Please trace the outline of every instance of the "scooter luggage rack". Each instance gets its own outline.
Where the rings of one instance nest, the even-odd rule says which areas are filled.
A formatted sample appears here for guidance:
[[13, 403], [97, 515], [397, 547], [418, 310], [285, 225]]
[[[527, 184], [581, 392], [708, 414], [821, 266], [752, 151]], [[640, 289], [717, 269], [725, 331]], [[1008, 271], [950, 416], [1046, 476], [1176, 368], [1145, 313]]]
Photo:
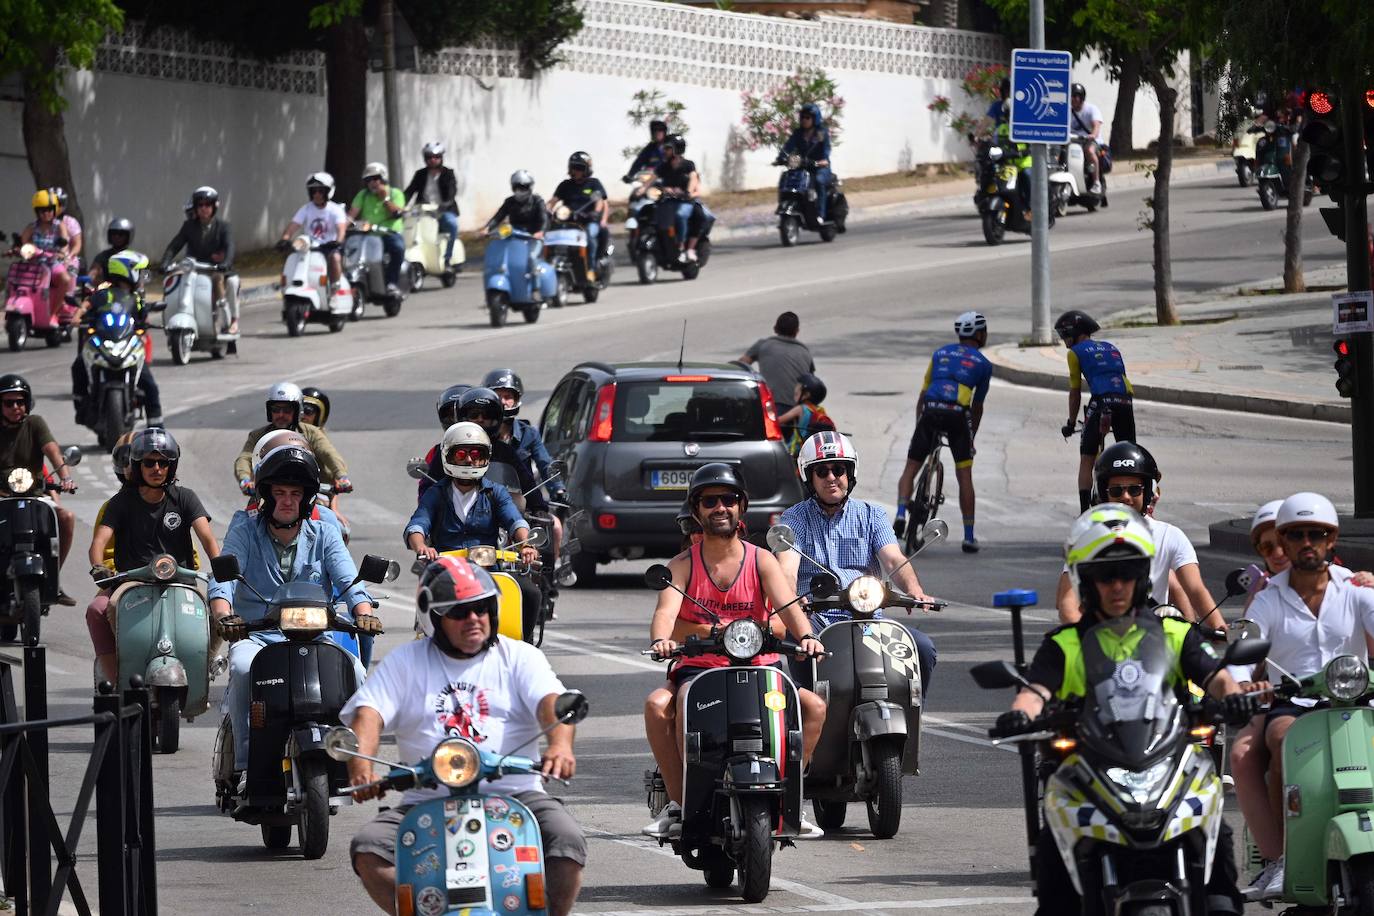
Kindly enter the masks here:
[[44, 272], [48, 270], [47, 266], [37, 259], [15, 261], [10, 267], [7, 280], [7, 286], [36, 286], [40, 284]]

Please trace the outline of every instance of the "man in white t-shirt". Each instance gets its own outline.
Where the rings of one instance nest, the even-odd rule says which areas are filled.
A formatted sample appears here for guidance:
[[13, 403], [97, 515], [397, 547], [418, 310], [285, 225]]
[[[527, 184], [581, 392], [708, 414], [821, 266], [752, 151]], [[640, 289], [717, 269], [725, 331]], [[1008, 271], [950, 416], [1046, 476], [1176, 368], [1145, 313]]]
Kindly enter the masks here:
[[336, 186], [331, 174], [323, 171], [312, 174], [307, 181], [308, 202], [296, 212], [277, 245], [279, 249], [288, 250], [292, 239], [303, 229], [326, 256], [330, 283], [336, 286], [341, 276], [341, 249], [349, 222], [346, 211], [340, 204], [331, 201]]
[[[462, 558], [442, 557], [429, 565], [420, 580], [417, 603], [421, 625], [429, 638], [413, 640], [387, 654], [341, 712], [341, 720], [355, 729], [360, 753], [376, 757], [383, 732], [395, 734], [400, 760], [410, 763], [426, 759], [443, 739], [461, 736], [494, 753], [534, 755], [538, 734], [556, 721], [555, 702], [565, 689], [542, 653], [532, 645], [498, 636], [498, 588], [488, 572]], [[511, 775], [483, 784], [488, 791], [511, 795], [527, 806], [538, 821], [544, 847], [549, 909], [552, 916], [568, 916], [576, 900], [587, 855], [582, 831], [560, 800], [546, 794], [539, 775]], [[350, 851], [353, 866], [373, 901], [386, 912], [395, 913], [395, 841], [397, 828], [411, 805], [448, 794], [447, 788], [406, 790], [401, 805], [381, 813], [354, 837]], [[567, 779], [574, 775], [573, 725], [557, 725], [549, 731], [542, 769], [544, 777]], [[371, 762], [355, 757], [349, 763], [351, 782], [359, 787], [375, 779]], [[358, 800], [381, 796], [379, 787], [355, 791]]]
[[1098, 145], [1103, 119], [1100, 109], [1094, 104], [1086, 102], [1086, 90], [1083, 84], [1074, 82], [1071, 89], [1071, 105], [1070, 128], [1072, 137], [1083, 139], [1085, 157], [1092, 166], [1093, 186], [1089, 189], [1094, 193], [1103, 193], [1101, 166]]

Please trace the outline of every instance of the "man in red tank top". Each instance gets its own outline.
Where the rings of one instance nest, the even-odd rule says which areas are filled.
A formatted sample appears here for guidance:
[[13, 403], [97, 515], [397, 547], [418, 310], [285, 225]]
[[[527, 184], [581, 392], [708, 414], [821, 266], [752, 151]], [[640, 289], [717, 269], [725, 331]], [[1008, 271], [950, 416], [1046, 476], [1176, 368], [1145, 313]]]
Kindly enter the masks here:
[[[777, 636], [782, 634], [782, 623], [809, 656], [825, 652], [796, 600], [796, 592], [773, 555], [742, 539], [741, 522], [749, 497], [731, 466], [710, 463], [694, 472], [687, 501], [702, 529], [702, 539], [668, 563], [674, 585], [716, 614], [725, 623], [746, 617], [770, 625]], [[682, 659], [670, 670], [668, 683], [652, 692], [645, 703], [645, 731], [671, 801], [663, 813], [645, 832], [660, 836], [680, 821], [683, 778], [678, 687], [706, 669], [729, 665], [725, 656], [709, 655]], [[665, 657], [691, 635], [705, 637], [711, 632], [711, 619], [702, 609], [671, 588], [660, 591], [650, 628], [651, 647], [659, 657]], [[809, 763], [825, 717], [825, 703], [816, 693], [798, 688], [803, 734], [803, 764]], [[824, 833], [802, 817], [802, 838], [820, 837]], [[756, 665], [780, 664], [776, 653], [756, 658]], [[770, 623], [770, 607], [783, 608]]]

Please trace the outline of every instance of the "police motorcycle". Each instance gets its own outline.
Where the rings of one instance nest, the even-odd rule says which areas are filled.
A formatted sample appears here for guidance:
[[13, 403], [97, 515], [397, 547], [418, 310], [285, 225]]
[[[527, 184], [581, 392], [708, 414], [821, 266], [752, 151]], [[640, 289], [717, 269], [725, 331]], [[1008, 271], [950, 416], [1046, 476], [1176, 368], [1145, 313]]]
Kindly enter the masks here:
[[[1166, 680], [1171, 663], [1165, 640], [1147, 634], [1129, 659], [1115, 663], [1096, 647], [1099, 632], [1130, 624], [1130, 620], [1103, 621], [1083, 634], [1086, 698], [1073, 701], [1049, 700], [1043, 713], [1022, 729], [988, 731], [995, 744], [1032, 744], [1038, 765], [1022, 768], [1023, 781], [1039, 779], [1043, 786], [1022, 785], [1033, 879], [1037, 872], [1034, 851], [1040, 830], [1049, 828], [1074, 888], [1082, 898], [1084, 915], [1139, 914], [1186, 916], [1210, 912], [1206, 889], [1222, 824], [1223, 788], [1209, 753], [1195, 739], [1222, 724], [1221, 714], [1212, 703], [1182, 705]], [[1019, 667], [1003, 660], [974, 665], [970, 673], [983, 689], [1027, 688], [1031, 685]], [[1229, 645], [1201, 687], [1226, 666], [1257, 663], [1269, 652], [1267, 640], [1241, 640]]]
[[[1293, 163], [1293, 151], [1299, 132], [1299, 128], [1269, 119], [1262, 125], [1252, 126], [1248, 132], [1260, 134], [1255, 146], [1256, 176], [1257, 192], [1262, 208], [1267, 211], [1277, 208], [1280, 199], [1287, 199]], [[1314, 191], [1314, 180], [1310, 170], [1306, 177], [1303, 201], [1304, 208], [1310, 204]]]
[[123, 684], [136, 674], [150, 690], [153, 709], [152, 732], [153, 750], [164, 755], [178, 751], [181, 718], [191, 721], [209, 708], [209, 682], [214, 675], [211, 654], [211, 626], [206, 595], [208, 583], [206, 573], [179, 566], [171, 555], [160, 554], [145, 566], [98, 580], [97, 586], [111, 591], [118, 671], [117, 683]]
[[360, 317], [365, 303], [381, 305], [387, 318], [394, 317], [400, 313], [405, 294], [412, 290], [413, 274], [409, 261], [403, 259], [396, 290], [389, 293], [385, 278], [385, 250], [380, 236], [368, 222], [354, 222], [347, 231], [343, 253], [343, 272], [348, 278], [352, 288], [354, 314]]
[[[603, 199], [598, 192], [593, 194], [575, 211], [566, 204], [560, 204], [551, 214], [550, 224], [544, 235], [544, 256], [553, 266], [558, 279], [557, 291], [549, 304], [556, 308], [565, 307], [570, 290], [580, 293], [586, 303], [595, 303], [602, 289], [608, 287], [613, 270], [613, 261], [607, 244], [607, 256], [596, 258], [594, 265], [589, 256], [589, 235], [585, 226], [595, 218], [595, 206]], [[591, 258], [597, 253], [592, 249]]]
[[137, 382], [143, 371], [147, 356], [144, 338], [147, 331], [128, 312], [116, 305], [99, 313], [91, 324], [84, 326], [81, 338], [81, 357], [88, 379], [88, 393], [81, 423], [96, 433], [101, 447], [111, 451], [119, 438], [133, 429], [142, 412], [142, 397]]
[[637, 195], [642, 204], [634, 212], [635, 225], [629, 248], [629, 255], [636, 267], [640, 284], [656, 283], [660, 269], [680, 272], [685, 280], [694, 280], [708, 261], [711, 253], [709, 227], [699, 240], [695, 249], [697, 256], [695, 262], [682, 259], [686, 240], [677, 238], [676, 203], [684, 198], [667, 195], [661, 182], [656, 177], [644, 182], [632, 192], [632, 208]]
[[[988, 245], [1000, 245], [1008, 231], [1030, 235], [1032, 230], [1029, 185], [1023, 198], [1021, 184], [1030, 180], [1028, 171], [1024, 178], [1020, 167], [1010, 159], [1019, 157], [1014, 144], [1009, 147], [995, 142], [987, 151], [991, 174], [983, 189], [985, 195], [980, 212], [984, 237]], [[1052, 228], [1055, 221], [1055, 210], [1051, 205], [1047, 223]]]
[[[41, 619], [57, 600], [59, 589], [59, 533], [55, 507], [45, 496], [58, 488], [57, 483], [34, 475], [27, 467], [0, 468], [0, 573], [4, 580], [0, 587], [0, 642], [14, 642], [18, 636], [26, 646], [36, 646], [40, 641]], [[63, 450], [63, 458], [68, 467], [80, 463], [82, 455], [78, 447], [70, 446]]]
[[339, 282], [333, 284], [329, 279], [328, 260], [323, 241], [302, 232], [287, 244], [290, 250], [281, 275], [282, 319], [291, 338], [303, 335], [308, 324], [313, 322], [326, 324], [332, 334], [341, 331], [347, 321], [361, 318], [364, 306], [363, 293], [354, 289], [346, 269], [341, 270]]
[[[911, 633], [898, 621], [872, 618], [881, 607], [943, 609], [944, 602], [921, 602], [900, 593], [890, 583], [891, 573], [882, 579], [862, 575], [837, 595], [835, 588], [838, 578], [828, 571], [811, 582], [809, 611], [850, 610], [854, 619], [829, 624], [817, 635], [829, 654], [808, 664], [811, 669], [801, 676], [803, 686], [812, 687], [827, 704], [827, 717], [807, 774], [805, 796], [811, 798], [819, 827], [829, 831], [844, 825], [849, 802], [865, 802], [870, 829], [879, 840], [893, 837], [900, 826], [904, 774], [918, 775], [922, 698], [919, 659]], [[768, 546], [775, 552], [798, 549], [793, 531], [786, 525], [774, 525], [767, 534]], [[938, 519], [926, 524], [912, 558], [929, 545], [947, 536], [948, 524]]]
[[1094, 175], [1089, 171], [1085, 149], [1087, 138], [1074, 138], [1070, 142], [1059, 147], [1048, 177], [1050, 184], [1050, 205], [1055, 217], [1066, 217], [1069, 206], [1082, 206], [1090, 213], [1095, 211], [1105, 198], [1105, 193], [1095, 193], [1091, 191]]
[[776, 211], [780, 240], [783, 247], [791, 247], [799, 241], [801, 228], [817, 232], [823, 242], [832, 242], [837, 234], [845, 232], [848, 212], [848, 203], [842, 189], [842, 181], [837, 178], [829, 189], [825, 220], [819, 219], [818, 194], [814, 186], [816, 166], [814, 162], [796, 153], [784, 155], [780, 153], [772, 165], [785, 167], [778, 184], [778, 205]]
[[[516, 797], [484, 791], [481, 783], [508, 775], [540, 773], [542, 764], [535, 758], [487, 752], [466, 738], [448, 738], [438, 744], [428, 759], [407, 766], [359, 753], [356, 734], [341, 725], [326, 733], [323, 746], [332, 760], [344, 763], [355, 757], [391, 767], [387, 775], [368, 785], [392, 790], [447, 789], [448, 795], [416, 803], [397, 826], [396, 859], [396, 911], [405, 914], [516, 914], [538, 914], [548, 910], [543, 848], [538, 822], [530, 810]], [[558, 725], [579, 723], [588, 715], [589, 703], [581, 692], [570, 691], [559, 696], [554, 704], [556, 722], [543, 730], [534, 742]]]
[[553, 266], [541, 258], [531, 258], [531, 250], [542, 243], [531, 234], [514, 228], [508, 223], [502, 223], [488, 241], [484, 256], [484, 282], [485, 298], [491, 327], [505, 327], [511, 307], [520, 309], [527, 323], [536, 323], [545, 302], [553, 299], [559, 292], [558, 276]]
[[[682, 686], [685, 762], [681, 831], [663, 839], [689, 868], [703, 871], [707, 885], [714, 888], [728, 888], [738, 870], [741, 895], [747, 903], [760, 903], [768, 894], [774, 845], [789, 846], [800, 833], [803, 741], [798, 693], [792, 679], [779, 668], [751, 664], [759, 655], [776, 652], [795, 654], [801, 647], [789, 638], [778, 638], [756, 621], [741, 618], [724, 625], [711, 610], [698, 605], [715, 622], [707, 638], [691, 636], [670, 657], [725, 655], [730, 666], [708, 669]], [[644, 773], [650, 813], [657, 818], [669, 800], [661, 775], [655, 768]], [[692, 599], [674, 585], [666, 565], [653, 565], [645, 572], [645, 584], [656, 590], [673, 589]]]
[[467, 257], [460, 236], [453, 235], [453, 260], [446, 262], [444, 257], [449, 236], [439, 230], [439, 205], [422, 203], [411, 206], [405, 213], [403, 232], [409, 276], [409, 285], [412, 291], [421, 291], [428, 276], [437, 277], [444, 288], [453, 287]]
[[[168, 348], [174, 364], [180, 366], [188, 364], [192, 352], [209, 352], [213, 359], [221, 359], [225, 352], [236, 354], [239, 335], [228, 331], [232, 309], [216, 309], [210, 273], [224, 270], [220, 265], [185, 257], [165, 268], [163, 284], [163, 301], [156, 307], [163, 312], [163, 326], [166, 331]], [[237, 302], [240, 282], [238, 275], [231, 272], [226, 275], [226, 302]]]
[[[301, 580], [283, 583], [269, 600], [258, 595], [269, 607], [264, 619], [247, 625], [249, 630], [279, 630], [286, 640], [267, 644], [254, 656], [248, 676], [250, 680], [249, 761], [241, 786], [235, 784], [233, 723], [226, 713], [218, 731], [212, 765], [218, 808], [236, 821], [259, 825], [265, 848], [286, 849], [294, 826], [304, 859], [319, 859], [328, 850], [329, 820], [341, 804], [352, 803], [347, 767], [330, 761], [322, 744], [328, 728], [339, 724], [339, 712], [359, 686], [348, 651], [329, 637], [330, 632], [357, 635], [357, 628], [334, 609], [340, 595], [357, 582], [392, 582], [400, 573], [396, 563], [374, 555], [364, 556], [356, 579], [331, 596], [317, 583]], [[241, 587], [253, 588], [242, 577], [237, 557], [222, 554], [210, 561], [216, 581], [238, 580]]]

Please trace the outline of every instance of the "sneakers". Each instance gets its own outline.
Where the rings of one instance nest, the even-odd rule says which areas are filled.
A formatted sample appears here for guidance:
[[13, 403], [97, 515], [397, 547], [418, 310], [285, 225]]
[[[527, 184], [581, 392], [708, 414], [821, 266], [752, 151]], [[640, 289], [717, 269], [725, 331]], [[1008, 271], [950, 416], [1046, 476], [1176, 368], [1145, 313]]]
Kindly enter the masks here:
[[1284, 878], [1284, 866], [1283, 857], [1276, 860], [1266, 861], [1261, 870], [1243, 892], [1242, 896], [1248, 901], [1259, 901], [1281, 896], [1283, 892]]
[[400, 293], [398, 286], [392, 283], [387, 283], [385, 290], [386, 294], [390, 296], [399, 295]]
[[1089, 189], [1089, 193], [1096, 195], [1102, 194], [1102, 187], [1100, 182], [1094, 182]]
[[654, 838], [666, 838], [681, 831], [682, 810], [678, 803], [669, 801], [656, 820], [642, 828], [641, 833]]
[[690, 263], [696, 263], [698, 259], [695, 249], [688, 248], [683, 252], [683, 261]]
[[803, 812], [800, 817], [800, 824], [799, 833], [797, 839], [802, 840], [820, 839], [825, 835], [823, 830], [808, 819], [807, 815]]
[[962, 541], [962, 552], [970, 554], [974, 554], [979, 552], [980, 548], [979, 541], [975, 538], [969, 538]]

